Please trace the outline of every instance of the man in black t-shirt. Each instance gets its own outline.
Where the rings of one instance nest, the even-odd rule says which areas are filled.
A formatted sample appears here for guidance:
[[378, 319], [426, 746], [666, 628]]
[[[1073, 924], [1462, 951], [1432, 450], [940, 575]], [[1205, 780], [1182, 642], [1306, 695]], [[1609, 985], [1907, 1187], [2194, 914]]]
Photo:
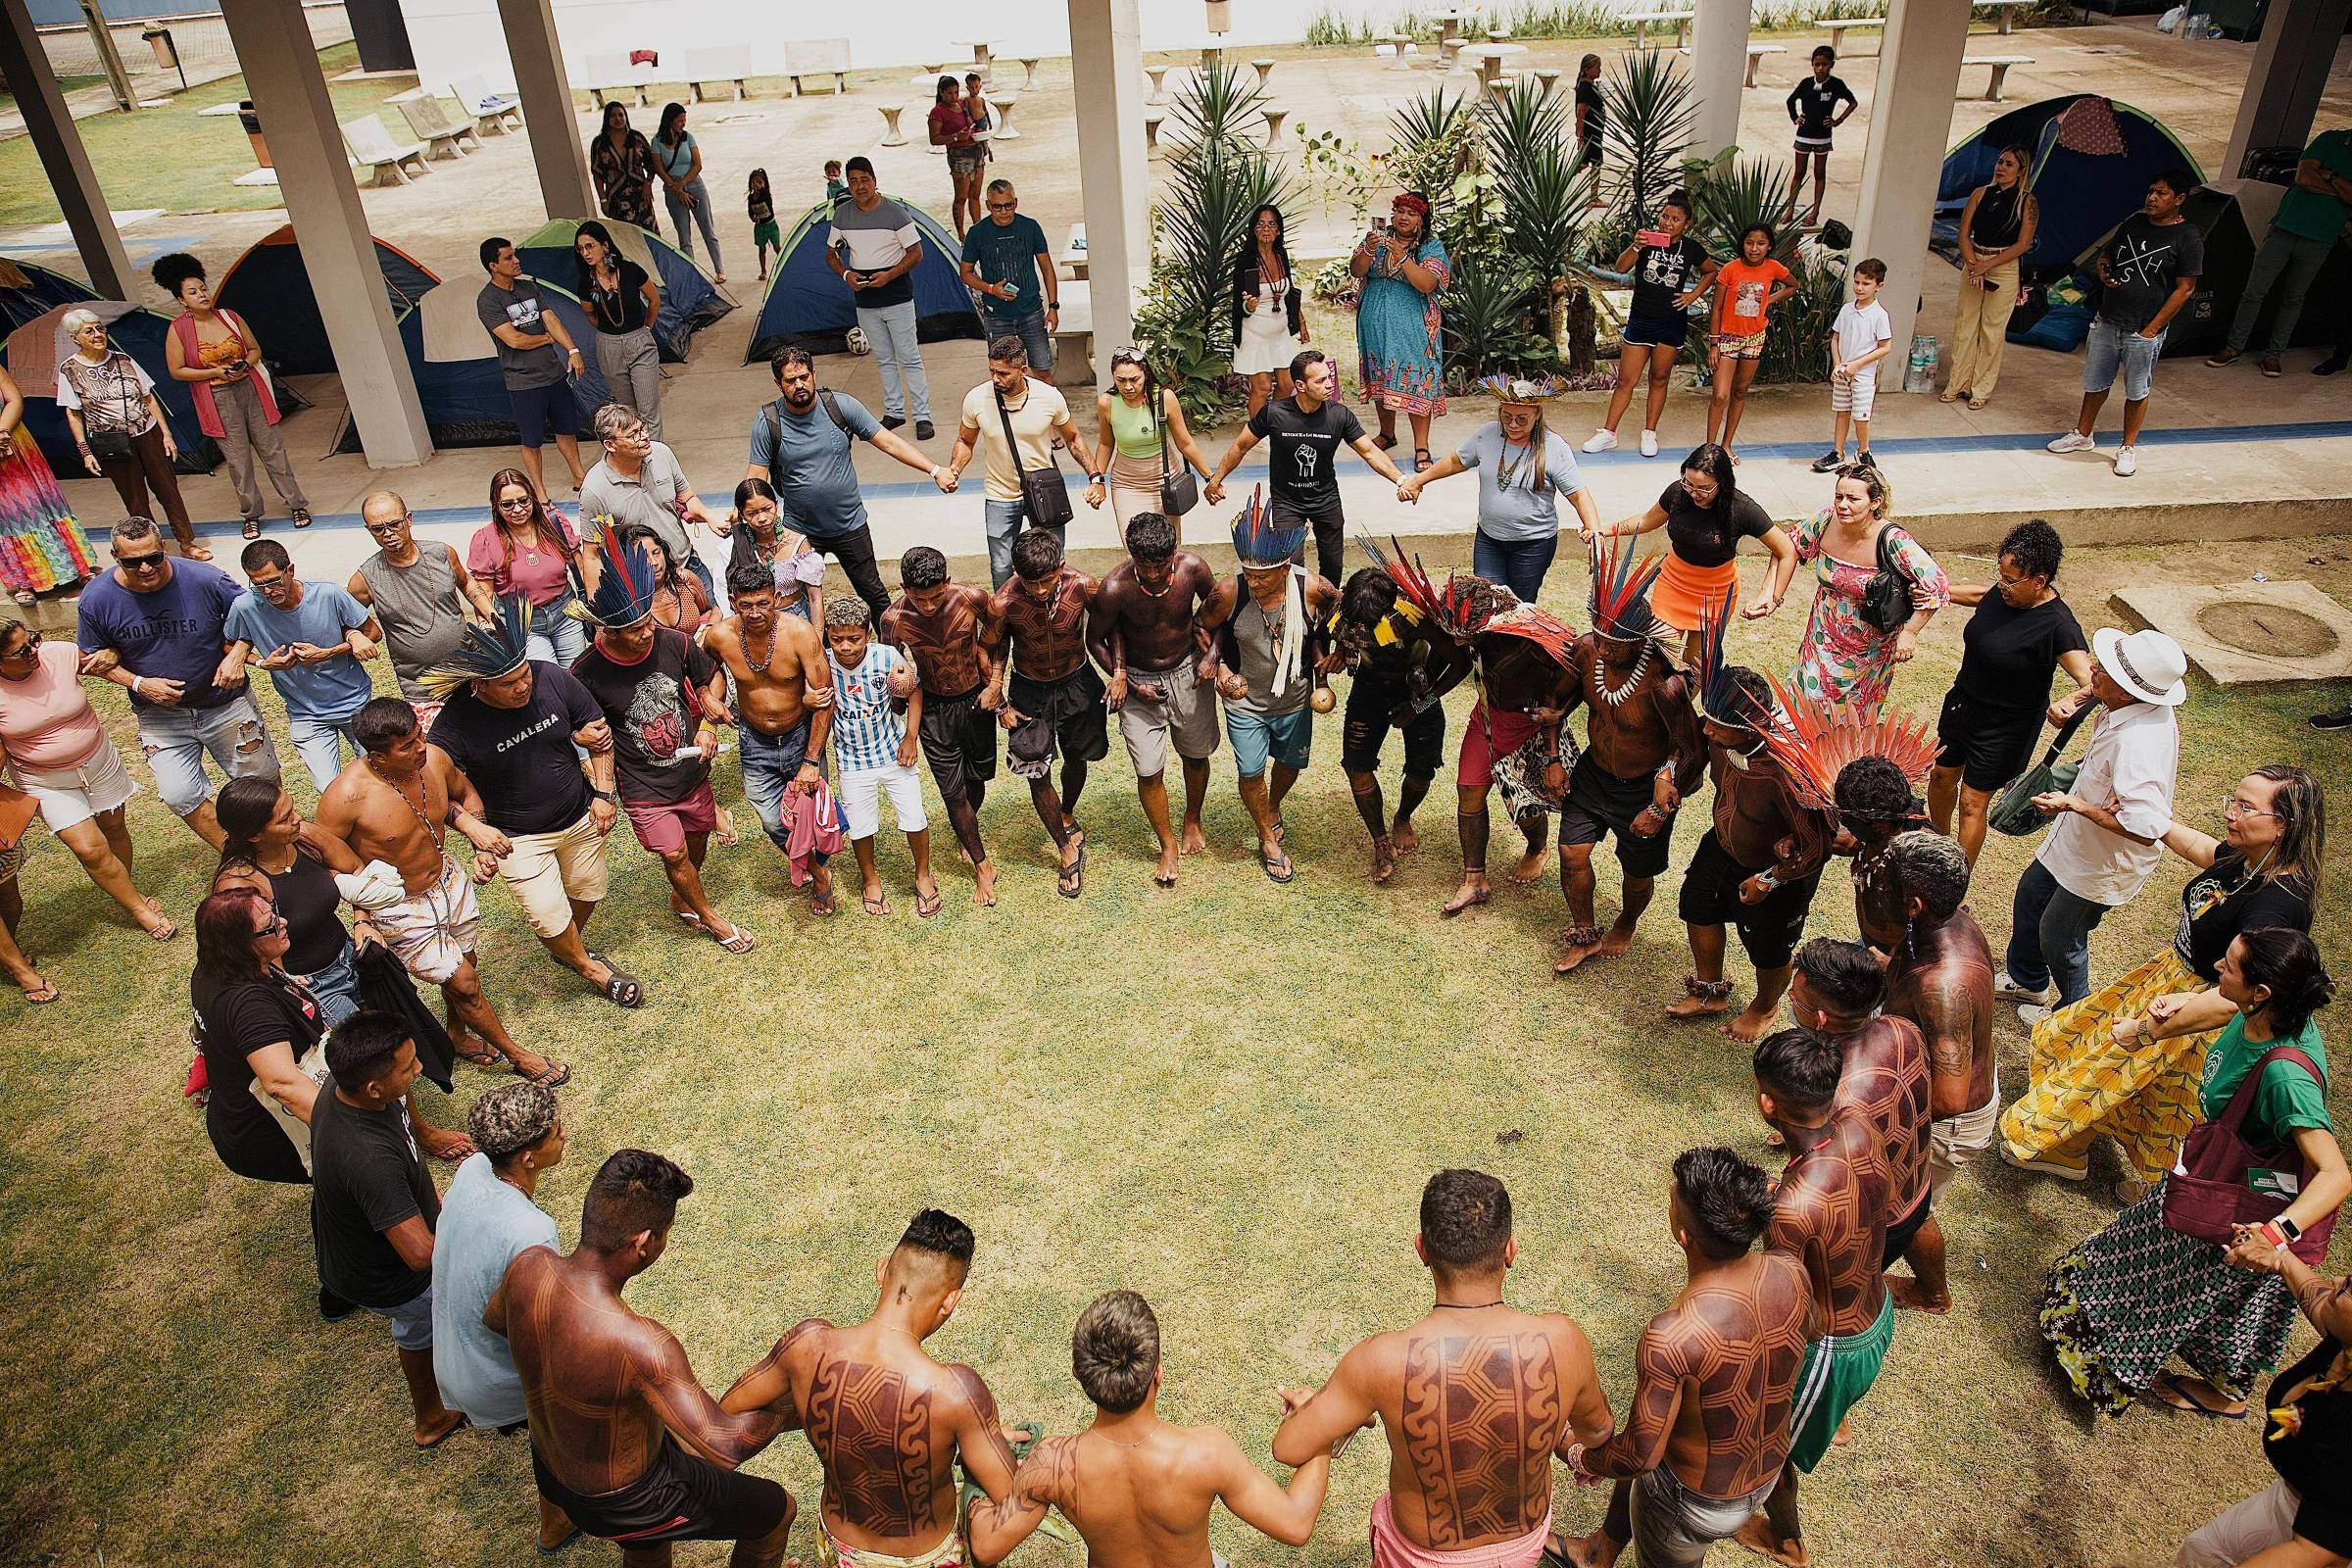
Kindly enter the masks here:
[[1212, 505], [1224, 502], [1223, 480], [1260, 440], [1268, 441], [1270, 519], [1278, 527], [1311, 526], [1316, 544], [1318, 574], [1333, 583], [1345, 577], [1345, 519], [1336, 472], [1336, 454], [1343, 445], [1354, 449], [1373, 469], [1394, 484], [1403, 476], [1363, 428], [1352, 411], [1335, 400], [1338, 372], [1327, 355], [1311, 348], [1295, 357], [1291, 367], [1295, 397], [1264, 404], [1228, 450], [1206, 487], [1205, 497]]
[[643, 1001], [640, 983], [584, 947], [584, 931], [608, 886], [606, 839], [618, 817], [612, 731], [594, 698], [564, 668], [527, 659], [528, 611], [523, 600], [508, 600], [500, 637], [472, 637], [456, 663], [434, 670], [427, 680], [451, 693], [430, 730], [430, 742], [449, 754], [466, 784], [461, 804], [503, 833], [512, 847], [497, 867], [541, 942], [556, 960], [587, 979], [616, 1004], [630, 1008]]
[[444, 1407], [433, 1372], [431, 1264], [439, 1200], [408, 1122], [402, 1100], [420, 1073], [416, 1049], [400, 1019], [388, 1013], [361, 1010], [333, 1029], [324, 1050], [332, 1084], [319, 1092], [311, 1108], [312, 1222], [319, 1282], [325, 1289], [387, 1319], [413, 1404], [416, 1447], [431, 1448], [466, 1423], [464, 1415]]
[[2185, 168], [2174, 168], [2154, 176], [2140, 213], [2126, 220], [2100, 251], [2096, 270], [2104, 292], [2085, 344], [2082, 403], [2076, 427], [2047, 444], [2047, 451], [2060, 454], [2095, 451], [2094, 421], [2120, 372], [2126, 395], [2122, 441], [2113, 467], [2119, 478], [2136, 472], [2136, 444], [2169, 323], [2193, 296], [2204, 266], [2202, 229], [2185, 219], [2180, 209], [2197, 180]]
[[1843, 80], [1833, 74], [1837, 54], [1826, 44], [1811, 52], [1811, 74], [1797, 83], [1787, 98], [1787, 110], [1795, 127], [1794, 146], [1795, 159], [1789, 191], [1790, 210], [1802, 192], [1808, 158], [1812, 163], [1813, 194], [1811, 206], [1802, 220], [1806, 225], [1818, 222], [1825, 195], [1827, 158], [1833, 147], [1833, 131], [1858, 109], [1858, 100]]

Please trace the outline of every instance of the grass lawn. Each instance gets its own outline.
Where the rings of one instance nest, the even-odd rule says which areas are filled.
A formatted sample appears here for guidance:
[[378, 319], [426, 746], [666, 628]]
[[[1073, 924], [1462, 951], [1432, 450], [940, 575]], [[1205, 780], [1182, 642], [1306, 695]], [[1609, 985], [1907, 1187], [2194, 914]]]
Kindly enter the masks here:
[[[283, 205], [276, 187], [237, 187], [230, 181], [255, 168], [251, 146], [236, 116], [200, 118], [198, 111], [248, 97], [242, 75], [231, 75], [172, 96], [169, 108], [98, 115], [75, 122], [109, 204], [118, 209], [160, 208], [175, 212], [261, 210]], [[0, 227], [55, 222], [62, 217], [29, 136], [0, 142]], [[320, 51], [319, 62], [339, 121], [379, 113], [397, 140], [408, 139], [397, 107], [385, 108], [385, 100], [415, 84], [413, 78], [397, 77], [339, 82], [331, 78], [358, 64], [356, 44], [341, 43]]]
[[[1421, 851], [1390, 889], [1372, 889], [1329, 717], [1288, 815], [1299, 881], [1280, 890], [1259, 875], [1222, 756], [1207, 811], [1214, 851], [1160, 893], [1123, 752], [1099, 768], [1083, 804], [1093, 840], [1084, 898], [1054, 898], [1048, 849], [1017, 782], [1000, 776], [983, 822], [1005, 875], [1003, 906], [975, 911], [935, 806], [947, 912], [915, 921], [904, 847], [884, 830], [894, 918], [863, 918], [851, 881], [830, 924], [789, 896], [725, 760], [720, 784], [748, 837], [712, 859], [715, 894], [761, 938], [755, 956], [731, 958], [664, 917], [658, 864], [616, 835], [612, 893], [593, 936], [652, 991], [641, 1013], [616, 1013], [547, 964], [502, 888], [484, 891], [487, 985], [519, 1038], [574, 1064], [564, 1098], [572, 1150], [540, 1193], [570, 1241], [588, 1176], [612, 1149], [634, 1143], [678, 1157], [702, 1184], [633, 1302], [669, 1324], [717, 1389], [804, 1314], [861, 1315], [875, 1261], [911, 1209], [938, 1202], [972, 1221], [981, 1245], [964, 1308], [932, 1348], [980, 1367], [1007, 1412], [1068, 1431], [1085, 1409], [1067, 1371], [1070, 1322], [1093, 1295], [1118, 1285], [1146, 1292], [1163, 1321], [1169, 1416], [1227, 1425], [1262, 1457], [1282, 1384], [1313, 1384], [1355, 1338], [1416, 1316], [1430, 1289], [1410, 1250], [1418, 1188], [1442, 1164], [1480, 1164], [1510, 1182], [1519, 1205], [1517, 1302], [1572, 1312], [1591, 1330], [1615, 1409], [1626, 1410], [1636, 1335], [1682, 1280], [1664, 1218], [1668, 1164], [1682, 1148], [1722, 1142], [1766, 1158], [1743, 1052], [1707, 1027], [1666, 1028], [1656, 1014], [1688, 964], [1673, 891], [1703, 823], [1681, 822], [1675, 865], [1629, 958], [1556, 983], [1547, 963], [1564, 913], [1548, 883], [1454, 922], [1437, 917], [1457, 862], [1443, 778]], [[188, 938], [161, 953], [122, 921], [56, 844], [39, 844], [25, 873], [26, 944], [67, 995], [39, 1012], [0, 1001], [0, 1224], [7, 1228], [12, 1481], [0, 1509], [0, 1562], [139, 1564], [383, 1562], [456, 1568], [525, 1561], [533, 1512], [523, 1445], [471, 1435], [417, 1456], [385, 1330], [370, 1317], [319, 1324], [304, 1195], [228, 1176], [179, 1094], [186, 1058]], [[1972, 1168], [1942, 1204], [1959, 1305], [1948, 1319], [1903, 1317], [1883, 1382], [1804, 1495], [1811, 1546], [1823, 1563], [2099, 1565], [2168, 1562], [2181, 1533], [2269, 1482], [2255, 1427], [2144, 1411], [2097, 1428], [2049, 1372], [2033, 1315], [2046, 1262], [2114, 1212], [2105, 1195], [1985, 1164]], [[2301, 723], [2326, 693], [2217, 694], [2199, 685], [2186, 711], [2180, 812], [2204, 824], [2245, 766], [2301, 761], [2341, 789], [2343, 742]], [[2131, 548], [2078, 552], [2063, 580], [2087, 625], [2123, 579], [2262, 569], [2352, 590], [2346, 540], [2232, 545], [2230, 563]], [[142, 884], [185, 915], [210, 861], [146, 793], [135, 804]], [[1342, 1462], [1306, 1568], [1357, 1563], [1382, 1463], [1369, 1443]], [[2170, 939], [2183, 870], [2172, 864], [2094, 937], [2094, 973], [2114, 974]], [[1958, 612], [1933, 628], [1899, 697], [1932, 712], [1958, 658]], [[1998, 941], [2030, 841], [1995, 838], [1974, 906]], [[1741, 660], [1785, 669], [1803, 606], [1737, 633]], [[753, 1462], [812, 1503], [816, 1473], [795, 1436]], [[1294, 1560], [1225, 1519], [1214, 1540], [1239, 1565]], [[1832, 868], [1814, 929], [1852, 934], [1847, 874]], [[2319, 925], [2340, 973], [2349, 899], [2338, 876]], [[1559, 1521], [1591, 1529], [1602, 1498], [1561, 1482]], [[2005, 1014], [1999, 1042], [2011, 1095], [2023, 1080], [2024, 1038]], [[450, 1121], [489, 1078], [462, 1066], [456, 1104], [426, 1098]], [[1585, 584], [1572, 567], [1553, 574], [1557, 608], [1580, 612]]]

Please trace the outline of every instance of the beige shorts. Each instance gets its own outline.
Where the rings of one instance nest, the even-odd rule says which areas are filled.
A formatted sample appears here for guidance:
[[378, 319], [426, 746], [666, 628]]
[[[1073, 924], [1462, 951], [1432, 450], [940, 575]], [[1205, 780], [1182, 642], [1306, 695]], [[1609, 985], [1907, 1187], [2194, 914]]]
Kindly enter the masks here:
[[509, 835], [513, 852], [500, 862], [500, 875], [514, 893], [534, 932], [543, 939], [554, 940], [572, 924], [571, 903], [595, 904], [604, 900], [608, 889], [606, 836], [597, 832], [592, 814], [585, 812], [568, 828], [536, 834]]
[[1961, 1167], [1990, 1150], [1996, 1140], [2002, 1104], [1996, 1063], [1990, 1097], [1979, 1109], [1931, 1123], [1931, 1192], [1937, 1196]]
[[122, 807], [139, 789], [110, 741], [77, 765], [64, 768], [37, 768], [17, 760], [11, 764], [18, 786], [36, 801], [39, 813], [52, 834], [59, 834], [94, 816]]
[[[1215, 754], [1221, 739], [1213, 691], [1200, 686], [1197, 662], [1189, 657], [1169, 671], [1147, 672], [1130, 667], [1128, 694], [1119, 710], [1120, 731], [1139, 778], [1152, 778], [1166, 771], [1169, 738], [1172, 732], [1178, 757], [1201, 761]], [[1143, 692], [1144, 682], [1160, 687], [1165, 695], [1154, 699]]]
[[439, 876], [433, 885], [390, 906], [372, 911], [371, 918], [379, 934], [415, 977], [436, 984], [446, 983], [458, 972], [476, 944], [480, 914], [469, 875], [458, 861], [445, 855]]

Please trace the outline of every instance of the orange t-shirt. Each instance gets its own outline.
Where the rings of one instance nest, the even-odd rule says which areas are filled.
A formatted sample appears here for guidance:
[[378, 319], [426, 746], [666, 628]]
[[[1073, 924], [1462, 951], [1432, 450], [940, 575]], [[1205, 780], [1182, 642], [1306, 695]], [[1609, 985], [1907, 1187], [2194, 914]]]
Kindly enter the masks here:
[[1793, 281], [1792, 274], [1777, 261], [1769, 260], [1756, 267], [1740, 259], [1725, 263], [1719, 270], [1715, 284], [1719, 295], [1718, 331], [1726, 335], [1748, 336], [1764, 332], [1767, 326], [1766, 302], [1776, 284]]

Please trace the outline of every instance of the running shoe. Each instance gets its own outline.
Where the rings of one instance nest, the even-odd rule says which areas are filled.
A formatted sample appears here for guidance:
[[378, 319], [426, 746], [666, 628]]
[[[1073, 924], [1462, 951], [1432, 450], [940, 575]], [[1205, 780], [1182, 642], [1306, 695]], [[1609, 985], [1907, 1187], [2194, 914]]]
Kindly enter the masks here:
[[1658, 443], [1655, 430], [1644, 429], [1642, 433], [1640, 441], [1640, 451], [1643, 458], [1655, 458], [1658, 453]]
[[1842, 466], [1844, 461], [1842, 454], [1834, 450], [1826, 453], [1811, 464], [1810, 470], [1817, 474], [1826, 474]]
[[2131, 476], [2136, 472], [2136, 456], [2134, 447], [2127, 445], [2119, 448], [2114, 462], [2113, 470], [2118, 477], [2125, 477]]
[[2047, 444], [2046, 450], [2054, 454], [2063, 454], [2096, 450], [2095, 438], [2072, 429]]
[[1582, 446], [1581, 451], [1587, 454], [1595, 454], [1615, 449], [1618, 444], [1618, 438], [1614, 431], [1603, 428], [1596, 430]]

